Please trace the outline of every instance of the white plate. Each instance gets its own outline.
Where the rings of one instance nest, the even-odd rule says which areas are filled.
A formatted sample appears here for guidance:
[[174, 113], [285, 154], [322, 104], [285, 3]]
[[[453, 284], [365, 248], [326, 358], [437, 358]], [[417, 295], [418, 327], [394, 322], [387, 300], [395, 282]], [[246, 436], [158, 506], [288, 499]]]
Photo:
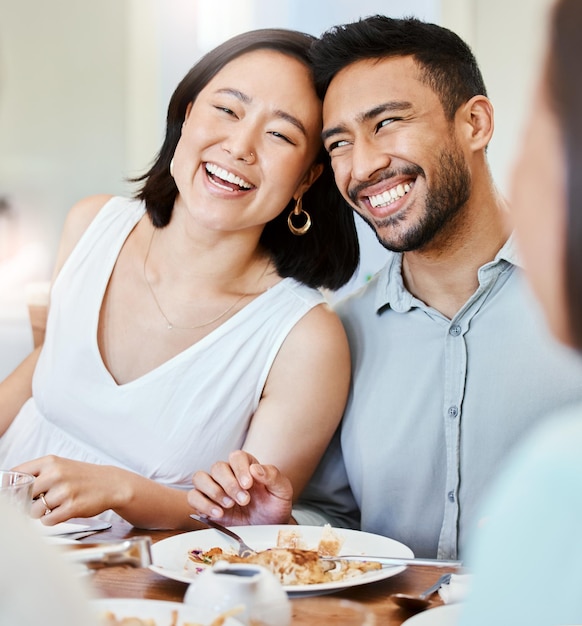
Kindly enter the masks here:
[[[191, 606], [176, 602], [161, 601], [141, 599], [101, 599], [92, 601], [91, 605], [99, 619], [109, 610], [119, 619], [130, 617], [136, 617], [142, 619], [152, 619], [156, 621], [156, 626], [170, 626], [172, 622], [172, 611], [176, 610], [178, 614], [177, 626], [181, 626], [185, 622], [194, 622], [206, 625], [212, 622], [214, 613], [203, 608]], [[225, 626], [242, 626], [242, 622], [230, 616], [224, 623]]]
[[460, 616], [461, 604], [452, 604], [450, 605], [444, 605], [429, 609], [415, 615], [404, 622], [401, 626], [456, 626]]
[[[149, 568], [163, 576], [180, 581], [189, 583], [198, 575], [196, 571], [187, 570], [188, 551], [192, 549], [207, 550], [216, 546], [231, 551], [236, 544], [214, 529], [205, 529], [176, 535], [158, 542], [152, 546], [153, 565]], [[403, 544], [383, 536], [353, 530], [334, 528], [334, 532], [344, 540], [340, 554], [353, 554], [404, 557], [410, 558], [414, 556], [412, 550]], [[284, 589], [293, 596], [327, 593], [341, 589], [384, 579], [395, 575], [404, 570], [406, 566], [388, 566], [378, 570], [370, 571], [359, 576], [342, 581], [297, 585], [284, 585]], [[280, 529], [290, 530], [288, 525], [267, 525], [265, 526], [238, 526], [233, 528], [249, 545], [259, 551], [276, 546], [278, 533]], [[322, 535], [323, 528], [319, 526], [298, 526], [293, 528], [298, 530], [302, 539], [308, 548], [316, 548]]]

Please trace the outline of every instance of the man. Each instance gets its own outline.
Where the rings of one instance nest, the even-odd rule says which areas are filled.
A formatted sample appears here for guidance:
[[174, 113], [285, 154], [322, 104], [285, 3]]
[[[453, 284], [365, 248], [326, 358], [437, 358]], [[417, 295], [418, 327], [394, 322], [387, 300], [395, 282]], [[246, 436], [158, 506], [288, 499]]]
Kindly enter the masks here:
[[[329, 152], [338, 188], [346, 200], [374, 230], [387, 252], [387, 264], [364, 288], [337, 306], [350, 340], [353, 370], [352, 390], [341, 428], [293, 514], [298, 523], [357, 527], [404, 542], [420, 557], [461, 558], [467, 534], [478, 525], [477, 506], [494, 474], [518, 439], [551, 409], [582, 398], [579, 364], [554, 345], [525, 286], [506, 216], [506, 206], [491, 177], [485, 152], [493, 133], [493, 110], [474, 56], [466, 44], [448, 29], [416, 20], [376, 16], [327, 31], [313, 50], [316, 77], [324, 103], [323, 143]], [[271, 524], [284, 519], [290, 487], [269, 467], [268, 495], [252, 496], [246, 511], [230, 510], [225, 519], [264, 523], [268, 509]], [[248, 489], [255, 471], [244, 454], [231, 457], [229, 470], [219, 466], [214, 475], [234, 500], [239, 484]], [[223, 494], [196, 478], [195, 482], [218, 502]], [[189, 500], [194, 507], [207, 505], [200, 497]]]
[[[302, 524], [330, 520], [352, 526], [360, 512], [360, 529], [396, 538], [410, 546], [418, 557], [458, 558], [467, 532], [478, 523], [475, 508], [494, 473], [518, 438], [551, 408], [582, 397], [576, 366], [551, 342], [524, 287], [513, 240], [506, 222], [506, 207], [491, 178], [485, 151], [493, 133], [493, 111], [477, 64], [469, 48], [451, 31], [413, 19], [393, 19], [377, 16], [330, 30], [315, 46], [316, 79], [325, 97], [323, 137], [341, 194], [372, 228], [389, 255], [386, 266], [359, 292], [337, 306], [351, 341], [354, 380], [340, 438], [330, 449], [294, 515]], [[314, 516], [314, 508], [326, 516]]]

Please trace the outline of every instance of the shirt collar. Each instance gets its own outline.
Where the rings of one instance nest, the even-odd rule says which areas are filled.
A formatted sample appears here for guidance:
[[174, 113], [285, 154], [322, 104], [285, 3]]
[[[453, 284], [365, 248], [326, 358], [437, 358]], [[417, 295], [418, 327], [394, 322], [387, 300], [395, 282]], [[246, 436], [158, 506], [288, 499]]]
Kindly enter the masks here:
[[495, 258], [493, 262], [494, 263], [500, 260], [504, 260], [523, 269], [523, 264], [520, 256], [517, 250], [515, 239], [515, 234], [511, 233], [508, 239], [499, 251]]
[[[404, 312], [416, 305], [422, 304], [404, 287], [402, 275], [402, 253], [389, 252], [388, 260], [384, 267], [378, 272], [375, 302], [376, 312], [387, 306], [398, 312]], [[482, 283], [486, 277], [497, 276], [506, 268], [508, 264], [523, 267], [517, 251], [514, 234], [513, 232], [498, 252], [493, 260], [483, 265], [479, 270], [479, 279]]]

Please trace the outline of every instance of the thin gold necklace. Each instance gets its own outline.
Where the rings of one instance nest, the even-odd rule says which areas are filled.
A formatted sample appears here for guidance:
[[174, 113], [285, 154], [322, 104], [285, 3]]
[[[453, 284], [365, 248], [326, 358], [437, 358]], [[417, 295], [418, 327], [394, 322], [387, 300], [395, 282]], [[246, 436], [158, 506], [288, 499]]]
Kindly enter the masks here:
[[[144, 279], [148, 287], [154, 301], [160, 313], [166, 322], [168, 330], [176, 329], [179, 330], [190, 330], [202, 328], [210, 325], [218, 321], [227, 315], [231, 311], [246, 297], [250, 295], [250, 293], [244, 293], [238, 298], [225, 310], [217, 316], [203, 323], [191, 326], [179, 326], [170, 321], [166, 314], [164, 312], [159, 302], [152, 285], [147, 276], [146, 267], [155, 233], [156, 233], [157, 228], [153, 227], [152, 235], [150, 239], [144, 260], [143, 269]], [[265, 270], [261, 276], [267, 271], [265, 266]]]

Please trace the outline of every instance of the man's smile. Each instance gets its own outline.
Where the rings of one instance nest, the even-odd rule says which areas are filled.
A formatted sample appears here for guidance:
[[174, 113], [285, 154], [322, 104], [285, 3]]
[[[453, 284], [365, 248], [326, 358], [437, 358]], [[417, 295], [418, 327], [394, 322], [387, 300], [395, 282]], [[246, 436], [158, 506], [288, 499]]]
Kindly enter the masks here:
[[378, 194], [367, 196], [367, 200], [373, 208], [388, 206], [395, 202], [398, 199], [403, 197], [411, 190], [414, 185], [414, 181], [410, 183], [399, 184]]

